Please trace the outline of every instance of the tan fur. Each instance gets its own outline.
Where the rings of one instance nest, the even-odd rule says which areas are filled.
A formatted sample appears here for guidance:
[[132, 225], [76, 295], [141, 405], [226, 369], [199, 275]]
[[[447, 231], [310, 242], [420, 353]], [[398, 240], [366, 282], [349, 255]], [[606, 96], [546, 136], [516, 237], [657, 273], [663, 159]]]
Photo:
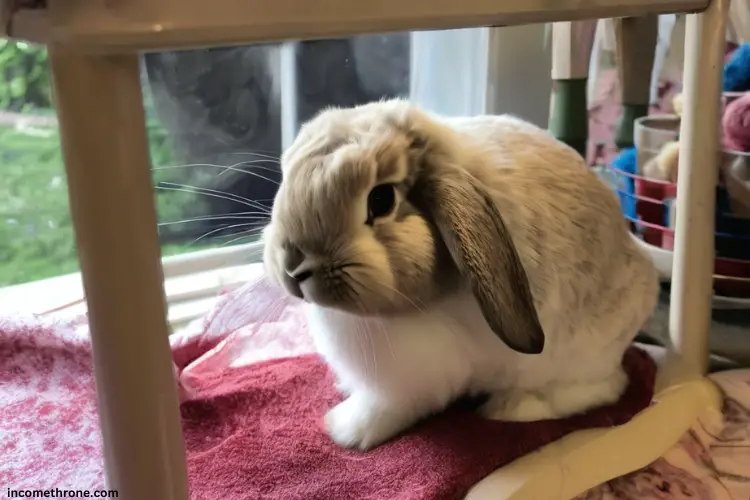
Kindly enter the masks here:
[[[545, 341], [541, 325], [554, 319], [541, 316], [563, 312], [574, 316], [585, 310], [603, 320], [616, 309], [617, 296], [632, 286], [648, 287], [647, 304], [654, 289], [652, 270], [630, 240], [616, 197], [588, 168], [574, 151], [533, 125], [511, 117], [444, 118], [430, 114], [406, 101], [392, 100], [345, 109], [326, 110], [302, 127], [299, 137], [282, 158], [283, 180], [274, 204], [271, 224], [265, 234], [265, 259], [269, 273], [291, 293], [322, 306], [364, 315], [408, 314], [468, 286], [472, 290], [489, 325], [510, 347], [525, 352], [538, 352]], [[397, 212], [370, 227], [366, 225], [368, 192], [384, 180], [398, 186], [399, 210], [412, 207], [401, 216]], [[304, 283], [305, 293], [285, 269], [283, 254], [291, 248], [301, 249], [307, 257], [306, 265], [317, 270], [315, 278]], [[624, 278], [628, 262], [649, 272], [636, 286], [611, 280]], [[635, 333], [628, 327], [623, 336]]]
[[[325, 254], [330, 262], [356, 264], [347, 269], [354, 292], [335, 297], [320, 289], [315, 297], [323, 303], [366, 314], [379, 313], [397, 313], [403, 309], [413, 310], [413, 303], [427, 303], [439, 292], [437, 285], [424, 287], [425, 282], [430, 280], [436, 264], [432, 230], [417, 212], [400, 220], [388, 220], [377, 224], [371, 229], [364, 226], [367, 194], [376, 184], [384, 182], [402, 183], [409, 177], [408, 138], [372, 107], [372, 116], [365, 107], [357, 110], [325, 110], [318, 118], [302, 127], [298, 138], [282, 159], [284, 179], [274, 204], [272, 223], [265, 235], [268, 244], [266, 256], [272, 274], [288, 287], [294, 287], [286, 279], [275, 246], [285, 242], [304, 247], [311, 253]], [[393, 261], [401, 263], [397, 277], [392, 266]]]
[[[389, 439], [422, 417], [440, 410], [461, 394], [490, 394], [481, 413], [495, 419], [523, 421], [566, 417], [618, 399], [628, 380], [620, 365], [624, 352], [655, 307], [658, 289], [657, 270], [630, 236], [616, 194], [592, 172], [576, 152], [539, 127], [510, 116], [440, 117], [399, 99], [345, 109], [327, 110], [306, 124], [282, 161], [283, 179], [274, 204], [271, 222], [264, 234], [264, 260], [269, 277], [307, 302], [308, 327], [319, 352], [333, 370], [346, 399], [327, 413], [324, 421], [331, 438], [341, 445], [367, 449]], [[396, 207], [381, 219], [368, 216], [368, 197], [381, 182], [395, 185]], [[393, 193], [381, 185], [376, 193]]]

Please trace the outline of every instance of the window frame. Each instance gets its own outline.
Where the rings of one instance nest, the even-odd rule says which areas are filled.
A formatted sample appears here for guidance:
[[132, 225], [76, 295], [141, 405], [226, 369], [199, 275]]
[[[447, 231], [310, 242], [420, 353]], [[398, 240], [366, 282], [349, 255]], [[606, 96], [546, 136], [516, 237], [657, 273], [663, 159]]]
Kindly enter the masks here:
[[[168, 308], [168, 321], [173, 331], [183, 327], [207, 313], [220, 298], [221, 294], [238, 288], [262, 271], [261, 257], [263, 243], [257, 242], [192, 252], [163, 258], [164, 289]], [[0, 308], [4, 314], [39, 315], [57, 314], [63, 318], [87, 313], [81, 271], [64, 275], [0, 288]]]

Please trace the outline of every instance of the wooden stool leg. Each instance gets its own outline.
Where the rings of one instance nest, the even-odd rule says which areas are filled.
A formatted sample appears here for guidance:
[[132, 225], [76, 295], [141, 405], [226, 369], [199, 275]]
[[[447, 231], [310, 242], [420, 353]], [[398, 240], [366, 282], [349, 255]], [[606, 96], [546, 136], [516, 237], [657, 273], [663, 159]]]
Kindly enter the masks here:
[[739, 0], [735, 0], [730, 7], [729, 23], [735, 39], [735, 43], [741, 44], [750, 42], [750, 2]]
[[621, 97], [622, 113], [615, 132], [615, 143], [618, 148], [628, 148], [634, 145], [634, 124], [635, 120], [648, 114], [650, 95], [650, 86], [658, 34], [658, 16], [651, 15], [642, 17], [617, 19], [614, 24], [617, 50], [617, 63]]
[[69, 187], [69, 196], [89, 313], [99, 411], [103, 440], [108, 487], [119, 491], [119, 497], [128, 500], [188, 500], [186, 468], [176, 390], [168, 341], [168, 328], [147, 141], [137, 55], [102, 56], [72, 53], [58, 47], [50, 47], [49, 54]]
[[716, 187], [718, 177], [720, 106], [725, 39], [725, 26], [730, 0], [713, 0], [704, 13], [687, 15], [686, 26], [683, 89], [685, 99], [680, 133], [680, 166], [677, 191], [678, 195], [670, 311], [670, 338], [689, 376], [699, 376], [707, 372], [708, 337], [710, 328], [714, 258], [714, 214]]
[[556, 137], [578, 151], [582, 156], [586, 156], [588, 137], [587, 81], [593, 43], [597, 24], [596, 19], [572, 22], [555, 22], [552, 27], [552, 73], [553, 87], [549, 126], [550, 131]]

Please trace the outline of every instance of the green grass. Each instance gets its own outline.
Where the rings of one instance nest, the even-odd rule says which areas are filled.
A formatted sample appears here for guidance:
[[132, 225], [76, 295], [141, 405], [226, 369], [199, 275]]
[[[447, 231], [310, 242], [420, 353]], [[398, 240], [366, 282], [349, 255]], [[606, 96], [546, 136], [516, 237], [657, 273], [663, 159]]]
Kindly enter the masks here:
[[[0, 287], [46, 278], [77, 271], [78, 263], [71, 217], [69, 211], [66, 182], [57, 129], [53, 126], [25, 131], [0, 126]], [[199, 196], [189, 193], [160, 191], [156, 197], [160, 221], [179, 220], [205, 213]], [[157, 122], [150, 120], [148, 129], [153, 163], [158, 165], [171, 164], [174, 156], [166, 133]], [[197, 245], [166, 245], [161, 249], [164, 256], [218, 245], [215, 241]], [[171, 170], [155, 171], [154, 179], [167, 180], [178, 173]], [[179, 182], [188, 183], [183, 172]]]
[[[53, 125], [21, 130], [0, 124], [0, 287], [42, 279], [77, 271], [79, 267], [69, 206], [64, 169], [57, 128]], [[0, 76], [0, 107], [1, 111], [20, 110], [44, 116], [55, 117], [50, 94], [46, 50], [42, 47], [0, 38]], [[194, 193], [159, 190], [155, 194], [159, 222], [177, 221], [207, 214], [207, 210], [202, 197]], [[152, 165], [174, 165], [176, 160], [169, 135], [156, 118], [152, 97], [147, 85], [143, 90]], [[180, 168], [153, 171], [154, 182], [168, 181], [195, 186], [204, 184], [207, 171]], [[171, 244], [162, 246], [162, 255], [171, 255], [218, 245], [223, 242], [206, 238], [195, 244]], [[185, 224], [161, 225], [160, 233], [164, 241], [179, 241]]]
[[0, 286], [24, 282], [76, 271], [78, 266], [68, 205], [66, 186], [56, 129], [43, 129], [46, 135], [31, 135], [6, 127], [0, 127]]

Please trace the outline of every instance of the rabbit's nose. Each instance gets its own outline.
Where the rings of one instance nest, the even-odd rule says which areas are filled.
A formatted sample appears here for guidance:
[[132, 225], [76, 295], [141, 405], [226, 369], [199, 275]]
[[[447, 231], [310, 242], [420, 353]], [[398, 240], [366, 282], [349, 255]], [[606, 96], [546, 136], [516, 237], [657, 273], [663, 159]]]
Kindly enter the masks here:
[[297, 246], [287, 249], [284, 259], [284, 266], [286, 274], [297, 282], [301, 283], [313, 276], [314, 265]]
[[297, 268], [305, 259], [305, 255], [300, 248], [296, 245], [289, 245], [284, 248], [284, 269], [288, 272], [293, 270]]
[[301, 270], [296, 270], [293, 272], [287, 272], [288, 275], [298, 283], [300, 284], [308, 279], [313, 276], [313, 271], [310, 269], [303, 269]]

